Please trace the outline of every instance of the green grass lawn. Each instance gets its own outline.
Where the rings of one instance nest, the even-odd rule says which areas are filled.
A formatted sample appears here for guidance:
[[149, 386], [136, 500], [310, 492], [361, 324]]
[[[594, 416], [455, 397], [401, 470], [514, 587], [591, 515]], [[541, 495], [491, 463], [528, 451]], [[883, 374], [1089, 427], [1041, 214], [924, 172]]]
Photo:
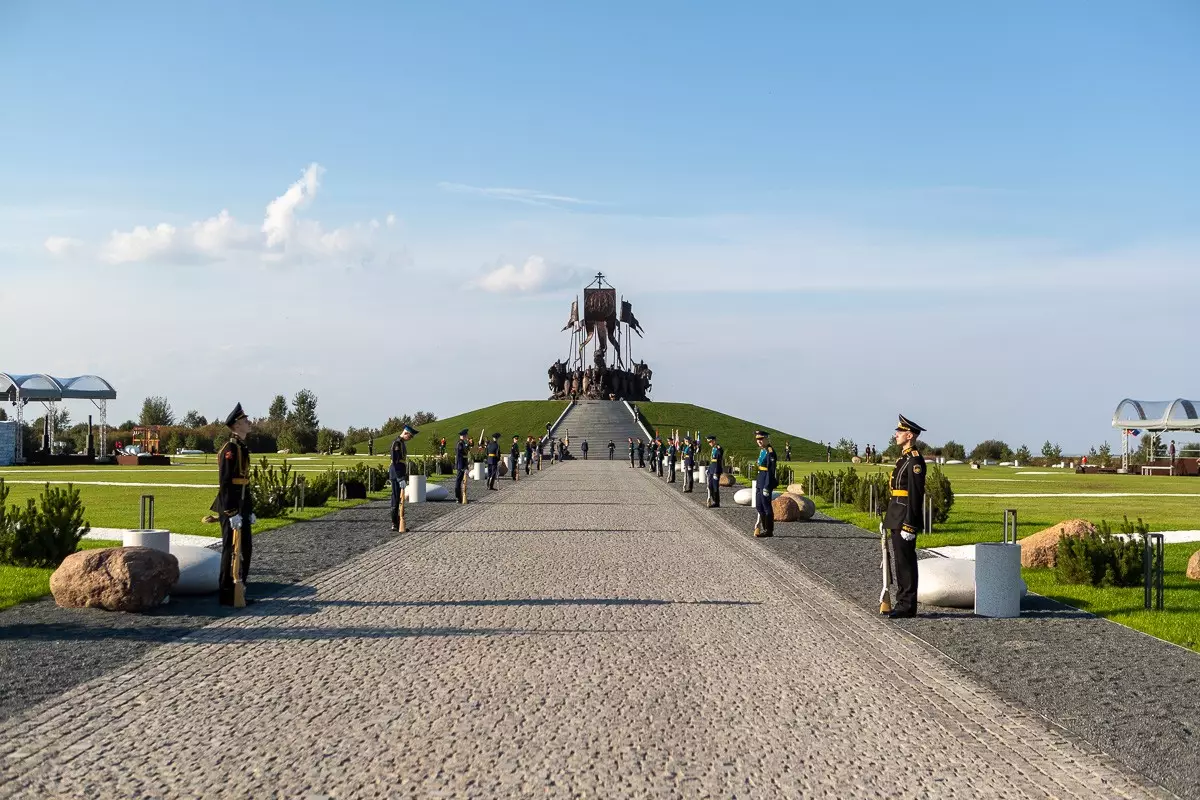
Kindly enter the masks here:
[[716, 435], [730, 459], [742, 459], [757, 456], [759, 451], [754, 438], [754, 430], [761, 429], [771, 432], [773, 445], [782, 461], [785, 443], [791, 441], [792, 457], [799, 460], [825, 458], [825, 449], [817, 443], [794, 434], [782, 432], [768, 426], [737, 418], [709, 409], [686, 403], [640, 402], [635, 404], [640, 410], [652, 432], [656, 429], [662, 434], [678, 429], [683, 432], [700, 430], [702, 436]]
[[[500, 432], [505, 443], [510, 443], [512, 434], [519, 435], [523, 441], [526, 436], [544, 436], [546, 424], [555, 422], [567, 406], [567, 401], [510, 401], [468, 412], [421, 426], [419, 435], [409, 442], [408, 450], [410, 455], [423, 455], [435, 452], [433, 443], [444, 437], [447, 441], [447, 453], [452, 454], [458, 438], [458, 432], [464, 428], [469, 429], [471, 438], [478, 439], [482, 429], [489, 438], [493, 432]], [[388, 453], [395, 435], [377, 438], [374, 444], [376, 453]], [[364, 452], [366, 447], [365, 443], [359, 446], [359, 451]]]
[[[922, 548], [1002, 540], [1004, 509], [1017, 510], [1019, 539], [1074, 517], [1098, 522], [1106, 518], [1114, 527], [1127, 514], [1131, 520], [1142, 518], [1153, 531], [1200, 529], [1200, 478], [1128, 475], [1078, 475], [1068, 470], [987, 467], [975, 471], [964, 465], [943, 467], [957, 496], [948, 521], [920, 537]], [[1200, 582], [1186, 579], [1186, 562], [1200, 547], [1200, 542], [1165, 545], [1164, 611], [1144, 611], [1142, 588], [1097, 588], [1057, 583], [1052, 569], [1026, 569], [1022, 572], [1030, 590], [1183, 646], [1200, 650]], [[837, 508], [819, 498], [813, 498], [819, 510], [870, 531], [877, 531], [878, 519], [845, 505]], [[846, 468], [849, 464], [790, 462], [798, 481], [813, 471]], [[890, 470], [890, 466], [858, 466], [854, 468], [863, 473]], [[1104, 496], [1112, 494], [1129, 494], [1141, 496]], [[1011, 495], [1004, 497], [971, 495]]]
[[[49, 593], [49, 581], [54, 568], [4, 566], [0, 564], [0, 610], [30, 600], [36, 599]], [[96, 549], [106, 547], [120, 546], [120, 541], [82, 540], [78, 550]]]

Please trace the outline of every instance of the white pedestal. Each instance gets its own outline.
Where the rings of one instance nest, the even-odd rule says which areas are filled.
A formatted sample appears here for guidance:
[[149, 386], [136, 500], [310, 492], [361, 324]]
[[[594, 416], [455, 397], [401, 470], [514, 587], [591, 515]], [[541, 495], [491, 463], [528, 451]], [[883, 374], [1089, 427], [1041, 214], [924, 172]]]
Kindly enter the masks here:
[[423, 475], [410, 475], [408, 479], [408, 484], [405, 490], [405, 499], [406, 503], [422, 503], [426, 502], [427, 485], [427, 478]]
[[484, 462], [476, 462], [472, 464], [470, 471], [470, 478], [473, 480], [483, 480], [486, 473], [486, 466]]
[[1021, 575], [1021, 549], [1019, 544], [989, 543], [980, 543], [975, 545], [975, 615], [997, 618], [1014, 618], [1020, 616], [1022, 582]]
[[123, 535], [123, 547], [145, 547], [166, 553], [170, 553], [170, 532], [166, 530], [128, 530]]
[[504, 462], [508, 469], [508, 474], [510, 477], [515, 470], [515, 466], [511, 455], [505, 457]]
[[697, 474], [697, 482], [706, 486], [708, 469], [706, 466], [699, 466]]

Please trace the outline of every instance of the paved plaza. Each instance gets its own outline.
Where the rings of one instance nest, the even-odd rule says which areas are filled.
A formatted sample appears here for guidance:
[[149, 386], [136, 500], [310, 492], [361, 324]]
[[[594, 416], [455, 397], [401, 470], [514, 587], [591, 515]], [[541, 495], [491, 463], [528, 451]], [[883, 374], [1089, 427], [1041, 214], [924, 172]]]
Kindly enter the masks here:
[[491, 493], [472, 483], [473, 502], [234, 616], [223, 619], [0, 723], [0, 797], [507, 797], [516, 795], [603, 797], [1166, 797], [1076, 739], [982, 686], [937, 652], [842, 596], [650, 475], [614, 460], [562, 463]]

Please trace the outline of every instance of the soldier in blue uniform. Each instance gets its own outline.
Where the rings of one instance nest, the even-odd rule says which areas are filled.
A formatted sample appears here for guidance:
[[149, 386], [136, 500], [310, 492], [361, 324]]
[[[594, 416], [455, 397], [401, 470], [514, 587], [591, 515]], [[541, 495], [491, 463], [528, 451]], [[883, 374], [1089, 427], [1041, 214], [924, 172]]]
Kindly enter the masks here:
[[615, 449], [616, 447], [614, 440], [610, 439], [608, 446], [609, 460], [614, 460]]
[[666, 447], [666, 454], [668, 474], [667, 482], [672, 483], [676, 482], [677, 441], [673, 438], [669, 438]]
[[218, 454], [219, 486], [217, 497], [212, 507], [220, 517], [222, 542], [218, 598], [220, 605], [238, 607], [255, 602], [245, 598], [245, 588], [252, 552], [252, 533], [251, 526], [254, 521], [252, 496], [249, 490], [250, 472], [250, 452], [245, 439], [253, 427], [239, 402], [224, 422], [231, 431], [231, 437]]
[[773, 537], [774, 523], [772, 501], [772, 492], [778, 484], [776, 476], [777, 457], [773, 447], [769, 442], [769, 433], [760, 430], [755, 433], [756, 442], [760, 448], [754, 486], [755, 505], [758, 517], [753, 533], [755, 537]]
[[635, 450], [636, 448], [633, 437], [628, 437], [629, 456], [630, 468], [635, 468]]
[[895, 600], [888, 614], [889, 618], [916, 617], [918, 580], [916, 545], [917, 534], [923, 531], [924, 523], [923, 514], [926, 464], [923, 456], [912, 446], [925, 429], [900, 414], [894, 440], [902, 449], [902, 453], [891, 473], [889, 481], [892, 495], [881, 526], [888, 534], [888, 550]]
[[466, 473], [468, 468], [469, 452], [469, 444], [467, 440], [469, 431], [464, 429], [459, 432], [459, 440], [456, 445], [455, 456], [455, 468], [456, 472], [455, 489], [455, 498], [461, 503], [466, 503]]
[[490, 490], [497, 490], [496, 482], [498, 478], [498, 469], [500, 454], [499, 438], [500, 434], [497, 432], [492, 434], [492, 441], [487, 445], [486, 450], [487, 488]]
[[391, 532], [403, 532], [403, 516], [401, 510], [404, 492], [408, 481], [408, 468], [406, 442], [420, 431], [405, 423], [400, 434], [396, 437], [391, 446], [391, 463], [389, 469], [389, 476], [391, 487]]
[[694, 486], [695, 449], [690, 437], [685, 437], [682, 451], [683, 459], [684, 478], [683, 493], [689, 493], [693, 492]]
[[515, 483], [518, 479], [519, 464], [520, 458], [519, 435], [512, 435], [512, 442], [509, 455], [511, 459], [511, 469], [512, 479]]
[[705, 438], [711, 446], [710, 459], [708, 464], [707, 477], [708, 496], [707, 503], [707, 508], [720, 508], [720, 477], [723, 472], [723, 448], [717, 441], [717, 437], [710, 434]]
[[531, 467], [533, 460], [533, 450], [534, 440], [532, 436], [526, 438], [525, 449], [525, 466], [524, 466], [526, 475], [530, 474]]

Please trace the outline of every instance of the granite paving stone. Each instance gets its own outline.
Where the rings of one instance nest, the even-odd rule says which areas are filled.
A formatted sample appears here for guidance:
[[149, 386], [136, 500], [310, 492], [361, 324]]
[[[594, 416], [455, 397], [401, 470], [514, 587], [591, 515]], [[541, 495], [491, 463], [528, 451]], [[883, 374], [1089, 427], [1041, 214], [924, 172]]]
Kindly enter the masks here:
[[[0, 797], [241, 797], [245, 796], [410, 797], [602, 796], [607, 797], [1162, 797], [1168, 793], [974, 679], [938, 652], [878, 618], [645, 473], [602, 460], [561, 464], [446, 514], [409, 536], [395, 538], [240, 613], [219, 619], [124, 665], [119, 676], [89, 681], [0, 723]], [[645, 507], [570, 502], [598, 485]], [[524, 501], [555, 492], [565, 501], [554, 511]]]

